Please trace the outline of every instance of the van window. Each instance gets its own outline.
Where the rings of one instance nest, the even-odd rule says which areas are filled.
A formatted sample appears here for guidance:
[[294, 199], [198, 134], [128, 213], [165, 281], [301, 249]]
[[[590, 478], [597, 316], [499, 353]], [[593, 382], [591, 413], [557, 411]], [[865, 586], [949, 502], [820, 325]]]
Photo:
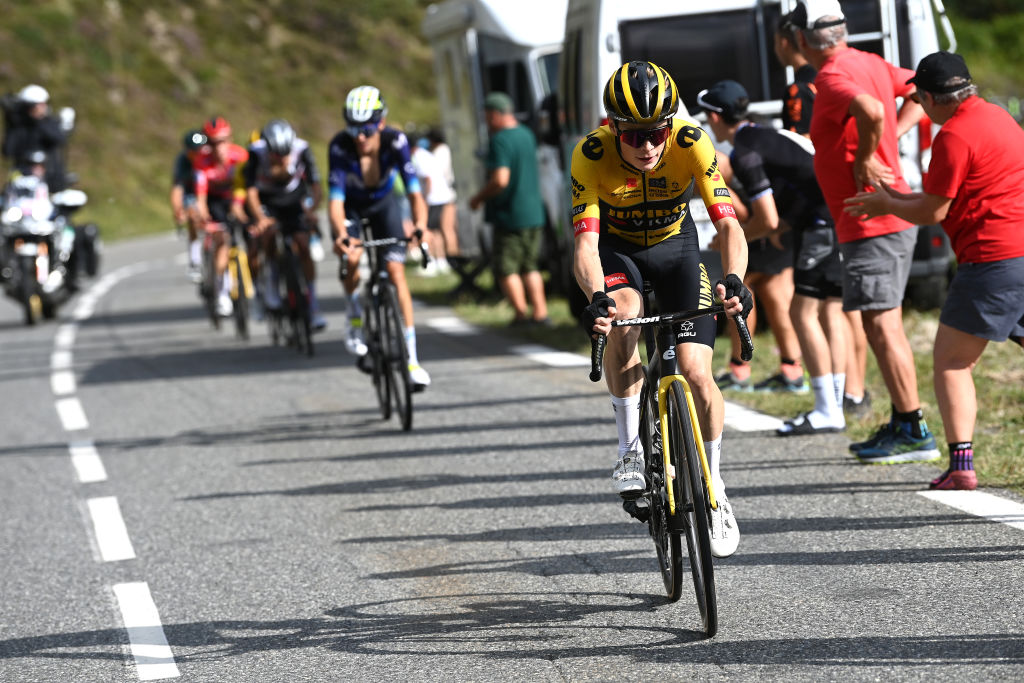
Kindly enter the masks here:
[[689, 15], [625, 22], [620, 25], [620, 42], [623, 61], [650, 60], [668, 70], [677, 84], [686, 107], [691, 111], [697, 111], [696, 94], [722, 78], [737, 80], [749, 91], [752, 101], [778, 99], [785, 90], [785, 71], [773, 54], [773, 36], [779, 13], [779, 5], [768, 5], [746, 10]]
[[547, 95], [554, 91], [558, 80], [560, 53], [557, 52], [540, 57], [539, 62], [539, 67], [541, 83], [542, 95]]
[[567, 33], [563, 47], [564, 68], [562, 70], [564, 80], [561, 84], [558, 95], [560, 102], [560, 108], [564, 113], [565, 120], [561, 122], [569, 133], [574, 136], [583, 134], [587, 124], [582, 121], [583, 115], [583, 110], [581, 86], [583, 81], [580, 62], [581, 52], [581, 29], [574, 29]]

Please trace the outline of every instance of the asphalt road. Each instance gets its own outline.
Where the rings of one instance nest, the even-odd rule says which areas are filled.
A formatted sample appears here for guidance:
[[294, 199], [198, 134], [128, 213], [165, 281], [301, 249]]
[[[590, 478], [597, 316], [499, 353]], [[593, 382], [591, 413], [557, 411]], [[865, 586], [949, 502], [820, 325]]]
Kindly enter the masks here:
[[778, 439], [765, 432], [727, 431], [723, 471], [743, 536], [737, 555], [716, 562], [721, 632], [705, 641], [692, 597], [667, 605], [645, 529], [623, 513], [608, 486], [616, 437], [606, 394], [581, 367], [555, 368], [512, 352], [515, 341], [492, 333], [454, 334], [434, 326], [453, 315], [448, 309], [417, 308], [420, 355], [435, 384], [416, 398], [412, 433], [380, 420], [368, 378], [356, 370], [341, 341], [342, 305], [332, 260], [318, 283], [329, 324], [312, 359], [272, 346], [261, 325], [248, 343], [209, 328], [179, 260], [184, 245], [162, 236], [108, 247], [98, 287], [68, 302], [57, 321], [26, 329], [11, 301], [0, 302], [0, 545], [4, 564], [0, 622], [0, 681], [128, 681], [174, 675], [193, 681], [533, 681], [751, 679], [820, 680], [1023, 680], [1024, 672], [1024, 529], [975, 517], [918, 494], [935, 469], [921, 465], [864, 468], [847, 456], [843, 435]]

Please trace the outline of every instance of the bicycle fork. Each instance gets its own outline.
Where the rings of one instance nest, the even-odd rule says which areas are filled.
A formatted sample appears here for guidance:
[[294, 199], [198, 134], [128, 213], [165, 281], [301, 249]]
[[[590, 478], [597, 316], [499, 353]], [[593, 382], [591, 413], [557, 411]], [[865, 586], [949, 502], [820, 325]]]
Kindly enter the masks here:
[[[253, 286], [247, 258], [244, 252], [234, 245], [229, 249], [228, 269], [231, 279], [231, 298], [237, 300], [243, 293], [246, 299], [252, 299]], [[238, 288], [240, 283], [242, 284], [242, 293], [241, 295]]]

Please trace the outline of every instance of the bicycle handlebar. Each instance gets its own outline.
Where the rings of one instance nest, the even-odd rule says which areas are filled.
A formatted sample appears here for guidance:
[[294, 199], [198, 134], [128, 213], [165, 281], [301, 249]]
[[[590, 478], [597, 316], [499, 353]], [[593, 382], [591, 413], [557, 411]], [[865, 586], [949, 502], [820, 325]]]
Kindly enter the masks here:
[[[423, 230], [417, 229], [408, 237], [392, 237], [369, 240], [360, 240], [356, 246], [367, 248], [377, 248], [389, 246], [397, 244], [407, 244], [415, 240], [419, 240], [419, 246], [422, 256], [421, 265], [425, 269], [429, 262], [429, 254], [423, 236]], [[343, 244], [350, 247], [351, 237], [344, 237]]]
[[[694, 319], [713, 314], [724, 313], [724, 306], [720, 304], [715, 304], [708, 308], [659, 315], [611, 321], [612, 327], [639, 326], [660, 326]], [[607, 342], [607, 335], [598, 335], [597, 339], [592, 337], [590, 381], [596, 382], [601, 379], [603, 371], [603, 358]], [[731, 316], [735, 324], [741, 341], [741, 359], [748, 362], [753, 356], [753, 344], [744, 317], [740, 315]]]

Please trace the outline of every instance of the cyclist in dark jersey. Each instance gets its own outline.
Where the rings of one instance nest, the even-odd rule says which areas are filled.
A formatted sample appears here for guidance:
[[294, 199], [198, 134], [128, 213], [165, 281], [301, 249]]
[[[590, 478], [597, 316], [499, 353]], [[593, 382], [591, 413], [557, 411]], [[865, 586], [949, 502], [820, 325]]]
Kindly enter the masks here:
[[196, 207], [195, 182], [195, 161], [208, 143], [208, 138], [200, 129], [187, 131], [183, 139], [183, 147], [177, 156], [174, 163], [170, 201], [174, 219], [177, 225], [186, 227], [188, 238], [188, 275], [196, 283], [201, 276], [201, 243], [198, 237], [198, 229], [201, 220]]
[[322, 199], [321, 179], [307, 141], [297, 137], [291, 125], [283, 119], [274, 119], [264, 127], [259, 138], [249, 146], [249, 159], [242, 171], [246, 193], [247, 208], [255, 220], [251, 231], [259, 247], [249, 257], [255, 271], [259, 272], [260, 251], [267, 256], [263, 271], [266, 284], [261, 290], [264, 304], [271, 309], [279, 308], [281, 304], [278, 294], [274, 232], [275, 227], [293, 238], [310, 291], [310, 305], [314, 330], [324, 330], [326, 322], [320, 312], [315, 286], [316, 271], [309, 249], [310, 234], [315, 230], [316, 212]]
[[732, 144], [731, 165], [735, 176], [750, 197], [751, 220], [744, 226], [749, 238], [773, 234], [783, 230], [793, 232], [795, 293], [789, 311], [810, 376], [815, 402], [814, 409], [788, 422], [777, 432], [781, 435], [807, 434], [840, 431], [846, 427], [842, 408], [847, 346], [846, 326], [842, 310], [841, 266], [833, 222], [817, 182], [813, 165], [813, 147], [808, 139], [793, 132], [754, 124], [744, 114], [735, 122], [722, 113], [744, 110], [750, 98], [742, 85], [734, 81], [720, 81], [698, 95], [698, 104], [704, 108], [716, 139]]
[[[715, 292], [725, 303], [729, 315], [749, 312], [752, 300], [741, 279], [746, 269], [746, 245], [709, 136], [693, 121], [676, 116], [680, 99], [675, 83], [664, 69], [648, 62], [634, 60], [615, 70], [605, 87], [604, 104], [610, 123], [590, 133], [574, 148], [571, 165], [576, 279], [591, 302], [583, 311], [582, 322], [588, 332], [609, 335], [604, 367], [619, 436], [618, 458], [613, 474], [613, 489], [621, 495], [645, 489], [644, 455], [639, 438], [639, 395], [643, 379], [638, 349], [639, 328], [611, 328], [611, 320], [643, 315], [641, 293], [644, 281], [650, 281], [662, 312], [711, 306]], [[680, 371], [690, 383], [719, 508], [712, 514], [711, 552], [720, 558], [736, 552], [740, 534], [719, 472], [725, 405], [711, 371], [715, 326], [713, 318], [705, 317], [679, 330], [676, 354]], [[689, 211], [689, 200], [698, 189], [721, 240], [724, 279], [712, 287], [699, 253], [695, 225]]]
[[[384, 125], [387, 109], [377, 87], [360, 86], [348, 92], [344, 113], [347, 126], [332, 139], [329, 146], [329, 214], [336, 252], [348, 261], [343, 286], [348, 299], [348, 330], [346, 336], [346, 348], [351, 353], [362, 356], [368, 351], [362, 336], [361, 310], [356, 292], [359, 280], [358, 265], [361, 252], [357, 245], [361, 232], [361, 219], [367, 219], [374, 238], [405, 237], [401, 207], [393, 191], [396, 181], [400, 177], [411, 205], [414, 225], [425, 234], [427, 225], [427, 209], [412, 162], [409, 143], [404, 133]], [[405, 326], [405, 334], [409, 356], [409, 371], [413, 383], [421, 388], [430, 384], [429, 374], [419, 365], [411, 297], [404, 271], [406, 247], [400, 244], [389, 249], [383, 257], [388, 275], [396, 288]], [[352, 238], [347, 246], [345, 238]]]

